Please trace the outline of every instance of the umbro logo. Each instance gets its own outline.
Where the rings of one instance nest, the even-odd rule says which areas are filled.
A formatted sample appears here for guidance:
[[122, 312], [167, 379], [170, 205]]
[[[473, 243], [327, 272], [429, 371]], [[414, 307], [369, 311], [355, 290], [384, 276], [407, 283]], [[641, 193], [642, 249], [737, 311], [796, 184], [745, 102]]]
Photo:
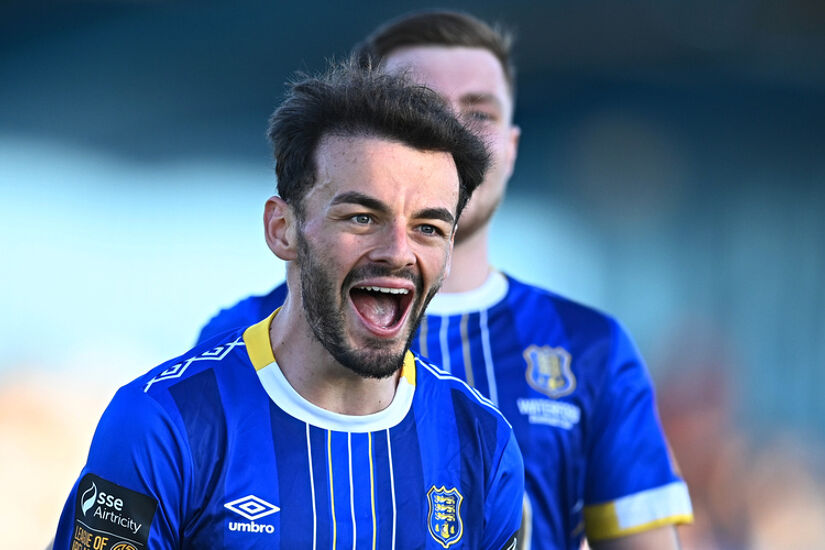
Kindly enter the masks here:
[[254, 495], [249, 495], [225, 504], [224, 506], [228, 509], [251, 521], [254, 521], [277, 512], [281, 509], [280, 508]]

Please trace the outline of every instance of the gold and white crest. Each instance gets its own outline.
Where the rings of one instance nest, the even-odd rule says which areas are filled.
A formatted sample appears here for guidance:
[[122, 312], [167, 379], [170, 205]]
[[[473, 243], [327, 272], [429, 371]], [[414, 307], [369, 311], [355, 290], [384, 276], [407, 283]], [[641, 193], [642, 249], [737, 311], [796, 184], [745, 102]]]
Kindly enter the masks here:
[[530, 345], [522, 354], [527, 363], [526, 378], [529, 385], [538, 391], [554, 399], [568, 395], [576, 389], [576, 379], [571, 369], [571, 355], [564, 348], [556, 347]]

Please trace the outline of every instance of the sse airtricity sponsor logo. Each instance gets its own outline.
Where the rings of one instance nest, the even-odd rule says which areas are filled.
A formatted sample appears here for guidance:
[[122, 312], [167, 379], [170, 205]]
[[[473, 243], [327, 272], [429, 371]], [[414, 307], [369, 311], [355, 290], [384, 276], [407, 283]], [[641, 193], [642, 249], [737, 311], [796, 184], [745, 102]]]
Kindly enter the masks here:
[[254, 495], [249, 495], [225, 504], [225, 507], [235, 513], [249, 520], [250, 522], [230, 521], [228, 526], [230, 531], [273, 534], [275, 530], [274, 525], [257, 523], [254, 521], [278, 512], [280, 508]]
[[88, 517], [90, 510], [94, 509], [91, 516], [111, 523], [127, 529], [133, 534], [136, 534], [143, 525], [137, 522], [128, 515], [124, 510], [125, 503], [123, 498], [110, 494], [98, 489], [97, 485], [93, 481], [90, 486], [82, 493], [81, 500], [81, 510], [84, 516]]
[[89, 472], [85, 474], [79, 482], [74, 500], [74, 536], [77, 548], [92, 548], [89, 541], [96, 540], [104, 544], [95, 546], [97, 550], [131, 550], [145, 549], [147, 544], [152, 522], [158, 506], [157, 500], [150, 495], [141, 493], [113, 482]]

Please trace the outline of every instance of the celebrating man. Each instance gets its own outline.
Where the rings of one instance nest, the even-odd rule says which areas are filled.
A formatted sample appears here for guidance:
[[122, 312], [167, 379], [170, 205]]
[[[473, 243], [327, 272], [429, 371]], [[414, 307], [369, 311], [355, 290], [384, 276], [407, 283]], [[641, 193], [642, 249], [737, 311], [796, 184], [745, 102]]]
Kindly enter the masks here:
[[493, 406], [463, 383], [413, 355], [408, 349], [424, 310], [447, 274], [457, 219], [484, 175], [488, 155], [481, 141], [456, 120], [437, 94], [398, 78], [346, 64], [322, 78], [299, 81], [270, 120], [270, 137], [276, 154], [279, 196], [270, 198], [265, 207], [265, 235], [270, 249], [287, 263], [288, 297], [281, 307], [256, 324], [212, 339], [120, 389], [98, 424], [87, 463], [66, 504], [54, 548], [160, 549], [195, 548], [479, 548], [496, 550], [514, 547], [521, 520], [524, 466], [510, 426]]

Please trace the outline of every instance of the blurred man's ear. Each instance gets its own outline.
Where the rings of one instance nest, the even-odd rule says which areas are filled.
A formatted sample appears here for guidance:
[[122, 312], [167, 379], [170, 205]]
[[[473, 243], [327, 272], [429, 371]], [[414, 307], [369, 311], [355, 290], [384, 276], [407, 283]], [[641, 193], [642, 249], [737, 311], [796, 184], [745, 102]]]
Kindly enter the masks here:
[[519, 126], [514, 125], [510, 127], [508, 139], [507, 156], [507, 179], [509, 179], [512, 174], [518, 151], [518, 146], [521, 133], [521, 130]]
[[292, 209], [284, 200], [277, 196], [273, 196], [268, 199], [265, 206], [264, 219], [265, 239], [271, 251], [279, 258], [285, 261], [291, 261], [297, 259], [297, 219]]

